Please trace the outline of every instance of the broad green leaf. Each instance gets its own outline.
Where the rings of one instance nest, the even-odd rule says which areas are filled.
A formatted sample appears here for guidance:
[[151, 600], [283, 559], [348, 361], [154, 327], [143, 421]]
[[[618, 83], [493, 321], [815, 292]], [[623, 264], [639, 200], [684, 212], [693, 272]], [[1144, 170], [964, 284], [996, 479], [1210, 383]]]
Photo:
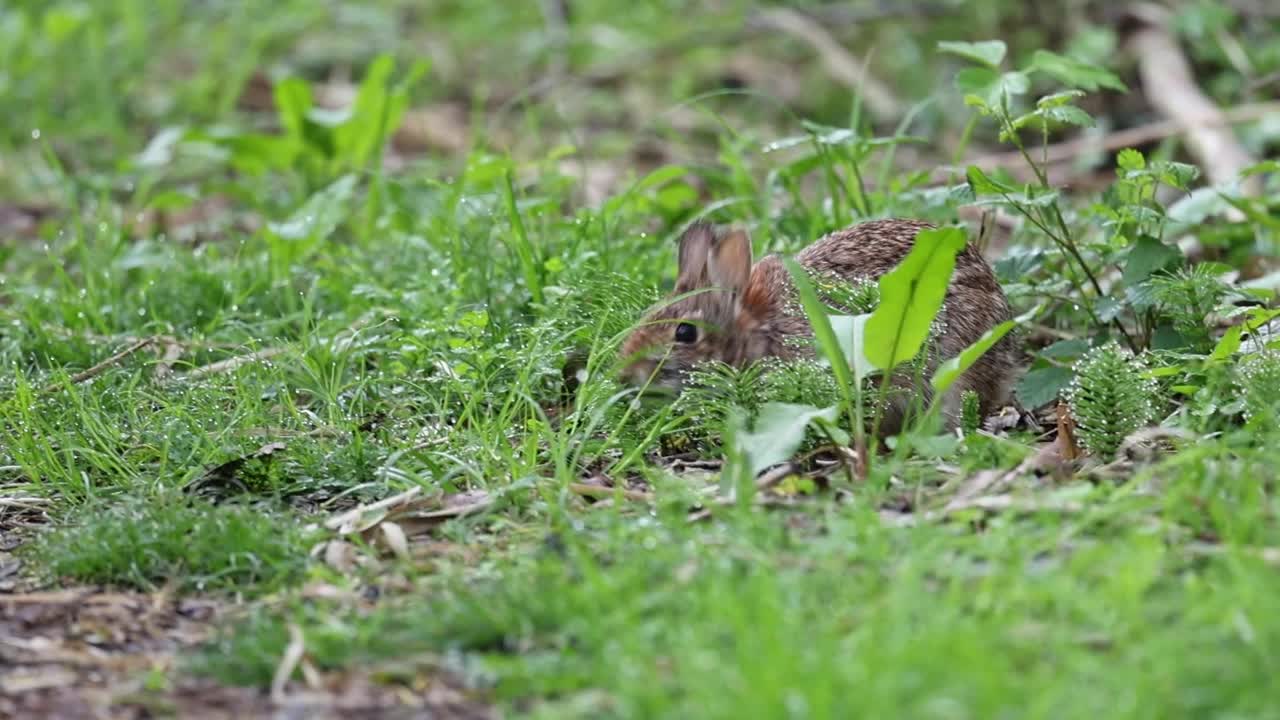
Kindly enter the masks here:
[[1057, 366], [1050, 366], [1043, 368], [1032, 370], [1023, 375], [1016, 387], [1015, 393], [1020, 403], [1029, 410], [1042, 406], [1057, 399], [1062, 390], [1070, 384], [1074, 376], [1073, 372], [1068, 368]]
[[999, 79], [999, 75], [994, 69], [983, 67], [970, 67], [960, 70], [956, 75], [954, 81], [955, 87], [962, 92], [979, 95], [985, 98], [989, 94], [989, 89], [995, 85]]
[[1100, 321], [1108, 323], [1118, 317], [1125, 307], [1124, 303], [1110, 296], [1099, 298], [1095, 306], [1095, 310]]
[[1247, 177], [1258, 174], [1269, 173], [1280, 173], [1280, 161], [1274, 160], [1265, 160], [1244, 168], [1241, 172], [1242, 177]]
[[1216, 345], [1209, 357], [1210, 360], [1225, 360], [1234, 354], [1240, 347], [1242, 343], [1242, 334], [1244, 329], [1244, 325], [1233, 325], [1225, 332], [1223, 336]]
[[339, 159], [350, 169], [362, 168], [376, 159], [387, 139], [399, 125], [409, 100], [409, 92], [427, 70], [426, 62], [415, 63], [401, 82], [393, 88], [389, 83], [395, 67], [394, 56], [384, 53], [376, 58], [368, 67], [350, 111], [350, 116], [336, 131]]
[[866, 355], [866, 324], [872, 314], [866, 313], [858, 315], [834, 315], [830, 317], [831, 324], [845, 358], [853, 370], [855, 383], [860, 387], [863, 380], [882, 368], [878, 367]]
[[1127, 148], [1120, 151], [1117, 156], [1117, 164], [1120, 169], [1128, 171], [1135, 171], [1144, 169], [1146, 165], [1145, 158], [1141, 152], [1132, 148]]
[[297, 241], [304, 240], [323, 240], [333, 233], [347, 214], [347, 207], [356, 187], [357, 179], [356, 175], [345, 175], [314, 194], [285, 221], [268, 225], [268, 230], [281, 239]]
[[1085, 95], [1085, 93], [1079, 90], [1067, 90], [1044, 96], [1037, 100], [1037, 107], [1042, 108], [1050, 108], [1066, 106], [1075, 100]]
[[879, 278], [880, 303], [866, 323], [866, 336], [870, 341], [865, 349], [866, 356], [877, 367], [888, 370], [916, 356], [927, 337], [931, 324], [941, 307], [955, 264], [956, 256], [966, 245], [965, 231], [955, 227], [922, 230], [917, 236], [912, 250], [895, 268]]
[[999, 66], [1006, 54], [1007, 49], [1004, 41], [994, 40], [975, 42], [943, 41], [938, 43], [937, 47], [939, 51], [968, 59], [993, 68]]
[[985, 333], [957, 356], [946, 361], [936, 369], [931, 379], [931, 384], [939, 397], [949, 389], [954, 382], [1013, 328], [1027, 322], [1042, 310], [1042, 306], [1037, 306], [1031, 310], [1010, 320], [1001, 323]]
[[1018, 71], [1011, 71], [1001, 75], [997, 84], [993, 89], [990, 101], [994, 104], [1000, 104], [1003, 95], [1015, 96], [1025, 94], [1030, 88], [1030, 81], [1027, 75]]
[[311, 89], [307, 82], [297, 77], [290, 77], [282, 80], [276, 84], [273, 93], [279, 122], [289, 136], [296, 140], [303, 140], [306, 135], [307, 116], [313, 105]]
[[1184, 190], [1199, 177], [1200, 171], [1197, 166], [1186, 163], [1167, 161], [1159, 161], [1151, 164], [1150, 170], [1158, 181], [1175, 188]]
[[992, 178], [975, 165], [971, 165], [966, 168], [966, 177], [975, 195], [992, 194], [1016, 194], [1017, 189]]
[[1175, 264], [1182, 258], [1182, 254], [1177, 247], [1170, 246], [1153, 237], [1144, 235], [1139, 238], [1129, 250], [1123, 274], [1124, 283], [1130, 287], [1145, 280], [1155, 272]]
[[[1016, 130], [1030, 125], [1046, 126], [1071, 125], [1081, 127], [1091, 127], [1095, 121], [1088, 113], [1074, 106], [1065, 105], [1037, 109], [1018, 117], [1012, 121], [1012, 127]], [[1008, 129], [1000, 132], [1000, 140], [1005, 141], [1010, 139], [1011, 133]]]
[[761, 407], [752, 431], [738, 433], [737, 438], [748, 459], [750, 470], [753, 476], [766, 468], [788, 460], [803, 442], [806, 430], [816, 419], [834, 423], [838, 415], [838, 407], [817, 408], [812, 406], [782, 403], [766, 403]]
[[1087, 339], [1079, 338], [1074, 339], [1066, 339], [1057, 341], [1040, 351], [1039, 356], [1046, 358], [1063, 359], [1076, 358], [1088, 351], [1090, 345]]
[[238, 170], [251, 175], [275, 169], [286, 169], [292, 167], [303, 147], [293, 136], [278, 136], [249, 133], [209, 139], [230, 151], [230, 163]]
[[977, 98], [981, 104], [994, 108], [1002, 107], [1006, 95], [1012, 97], [1024, 94], [1031, 88], [1029, 78], [1022, 72], [1015, 71], [1000, 73], [985, 67], [965, 68], [957, 73], [955, 80], [956, 87], [966, 94], [966, 103], [975, 104], [970, 98]]
[[1041, 113], [1049, 120], [1056, 123], [1081, 127], [1091, 127], [1095, 125], [1095, 119], [1083, 110], [1070, 104], [1042, 109]]
[[1127, 86], [1112, 72], [1104, 68], [1041, 49], [1034, 53], [1029, 70], [1040, 71], [1050, 75], [1067, 85], [1095, 92], [1100, 88], [1107, 88], [1123, 92], [1127, 91]]
[[833, 330], [826, 308], [818, 297], [805, 270], [791, 258], [784, 258], [783, 262], [791, 276], [799, 298], [813, 331], [818, 348], [830, 363], [840, 387], [846, 398], [852, 397], [854, 385], [850, 373], [850, 365]]

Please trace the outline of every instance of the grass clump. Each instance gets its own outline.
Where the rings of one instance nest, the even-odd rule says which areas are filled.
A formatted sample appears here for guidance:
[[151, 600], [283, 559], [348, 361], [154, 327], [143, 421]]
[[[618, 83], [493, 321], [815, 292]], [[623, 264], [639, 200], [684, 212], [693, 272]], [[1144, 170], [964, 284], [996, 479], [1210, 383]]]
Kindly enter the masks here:
[[[602, 516], [586, 520], [557, 552], [529, 549], [498, 562], [490, 579], [437, 578], [409, 602], [364, 613], [297, 605], [278, 614], [262, 613], [228, 632], [197, 663], [198, 670], [227, 682], [266, 685], [295, 623], [307, 639], [308, 657], [319, 666], [395, 667], [415, 652], [463, 653], [472, 677], [519, 714], [539, 712], [546, 717], [741, 717], [747, 707], [752, 717], [1182, 717], [1210, 708], [1247, 715], [1268, 706], [1266, 655], [1217, 616], [1237, 612], [1259, 620], [1275, 609], [1276, 575], [1243, 554], [1197, 564], [1188, 562], [1140, 527], [1116, 527], [1116, 544], [1083, 542], [1070, 551], [1060, 546], [1059, 534], [1085, 530], [1087, 523], [1068, 522], [1063, 529], [1043, 516], [994, 524], [986, 534], [961, 534], [945, 527], [924, 527], [906, 535], [857, 511], [806, 516], [820, 531], [783, 527], [774, 516], [758, 514], [731, 519], [722, 527], [698, 530], [678, 515], [643, 524]], [[1184, 611], [1209, 621], [1181, 625], [1168, 622], [1170, 614]], [[1195, 478], [1186, 476], [1177, 485], [1190, 491]], [[1184, 657], [1181, 663], [1161, 664], [1161, 657]], [[1274, 640], [1274, 625], [1256, 627]], [[1104, 505], [1133, 502], [1098, 497]]]
[[299, 580], [305, 563], [308, 539], [298, 523], [286, 514], [264, 513], [261, 509], [240, 505], [217, 505], [197, 500], [189, 501], [124, 502], [82, 512], [83, 521], [54, 528], [38, 538], [28, 549], [34, 562], [54, 577], [148, 590], [174, 581], [182, 590], [266, 591]]

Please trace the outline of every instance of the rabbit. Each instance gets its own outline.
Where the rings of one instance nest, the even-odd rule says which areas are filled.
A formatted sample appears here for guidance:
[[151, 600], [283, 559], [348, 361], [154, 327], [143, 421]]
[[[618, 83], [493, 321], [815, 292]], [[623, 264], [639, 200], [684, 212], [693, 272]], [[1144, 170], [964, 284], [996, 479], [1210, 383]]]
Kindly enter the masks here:
[[[751, 240], [743, 229], [721, 231], [707, 221], [695, 221], [679, 237], [678, 274], [671, 297], [648, 312], [643, 322], [626, 337], [620, 349], [623, 381], [639, 387], [659, 388], [679, 394], [685, 386], [687, 372], [700, 362], [718, 360], [738, 368], [770, 357], [785, 360], [817, 357], [812, 330], [795, 293], [790, 275], [778, 254], [767, 255], [753, 265]], [[920, 408], [932, 401], [928, 379], [939, 363], [953, 357], [1011, 315], [1007, 299], [992, 270], [976, 248], [967, 242], [957, 257], [923, 375], [895, 376], [891, 386], [898, 391], [882, 409], [880, 438], [898, 434], [904, 425], [913, 389], [920, 394]], [[796, 255], [796, 262], [807, 270], [848, 281], [873, 281], [892, 269], [909, 253], [918, 232], [934, 225], [909, 218], [868, 220], [824, 236]], [[983, 418], [1004, 407], [1009, 400], [1018, 362], [1012, 335], [1006, 334], [951, 386], [941, 403], [943, 425], [950, 431], [958, 426], [962, 409], [961, 395], [967, 390], [975, 391]]]

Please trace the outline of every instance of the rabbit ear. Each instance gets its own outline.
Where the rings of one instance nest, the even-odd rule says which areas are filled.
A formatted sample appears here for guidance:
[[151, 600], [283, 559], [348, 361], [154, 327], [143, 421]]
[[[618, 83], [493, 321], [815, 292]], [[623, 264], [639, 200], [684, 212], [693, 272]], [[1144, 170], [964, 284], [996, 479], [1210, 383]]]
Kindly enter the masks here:
[[707, 260], [714, 241], [714, 227], [709, 223], [698, 221], [689, 226], [680, 237], [678, 256], [678, 274], [676, 285], [676, 292], [685, 292], [705, 285]]
[[713, 285], [732, 291], [740, 296], [749, 281], [752, 264], [752, 251], [751, 242], [746, 232], [740, 229], [735, 229], [726, 234], [715, 243], [708, 258], [708, 278]]

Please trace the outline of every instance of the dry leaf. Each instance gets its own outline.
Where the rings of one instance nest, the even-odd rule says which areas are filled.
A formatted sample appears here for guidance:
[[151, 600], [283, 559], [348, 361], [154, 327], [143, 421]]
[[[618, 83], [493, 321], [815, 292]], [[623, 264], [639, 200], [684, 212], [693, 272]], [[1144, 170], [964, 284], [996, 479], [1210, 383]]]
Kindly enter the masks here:
[[353, 572], [359, 563], [359, 557], [356, 547], [350, 543], [342, 540], [331, 540], [324, 545], [324, 560], [326, 565], [345, 575]]
[[396, 522], [386, 521], [380, 524], [379, 528], [382, 534], [382, 542], [398, 557], [403, 560], [408, 560], [410, 555], [407, 538], [404, 531]]
[[1058, 436], [1058, 448], [1063, 458], [1067, 460], [1074, 460], [1080, 456], [1082, 452], [1075, 438], [1074, 430], [1075, 424], [1065, 403], [1059, 402], [1056, 409]]
[[275, 704], [282, 704], [286, 701], [285, 690], [288, 681], [305, 655], [305, 645], [303, 635], [297, 625], [291, 622], [288, 626], [290, 641], [282, 656], [272, 680], [270, 690], [270, 697]]

